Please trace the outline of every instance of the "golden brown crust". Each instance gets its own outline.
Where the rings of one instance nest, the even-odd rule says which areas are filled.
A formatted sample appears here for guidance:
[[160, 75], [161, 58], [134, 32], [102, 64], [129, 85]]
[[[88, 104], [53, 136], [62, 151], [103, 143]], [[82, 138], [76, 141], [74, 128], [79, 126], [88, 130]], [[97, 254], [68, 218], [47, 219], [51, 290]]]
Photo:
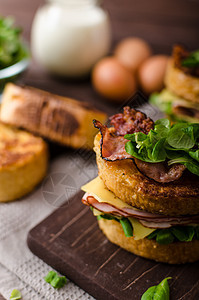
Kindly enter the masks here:
[[24, 131], [13, 128], [10, 126], [0, 123], [0, 202], [5, 202], [14, 200], [19, 198], [23, 196], [32, 191], [37, 184], [42, 180], [46, 173], [48, 164], [48, 148], [46, 143], [42, 139]]
[[112, 220], [99, 219], [98, 223], [100, 228], [109, 240], [113, 243], [123, 248], [128, 251], [140, 256], [157, 261], [162, 262], [173, 264], [179, 264], [183, 263], [192, 262], [199, 260], [199, 241], [195, 240], [191, 242], [175, 242], [168, 245], [159, 245], [155, 240], [150, 240], [146, 238], [138, 240], [134, 240], [133, 237], [126, 237], [121, 226], [119, 222]]
[[103, 123], [105, 122], [107, 117], [105, 113], [99, 111], [92, 108], [87, 104], [76, 100], [56, 95], [31, 87], [22, 87], [10, 83], [5, 86], [2, 98], [2, 105], [0, 115], [1, 121], [19, 127], [23, 128], [62, 144], [76, 148], [83, 147], [90, 149], [92, 149], [94, 136], [96, 134], [96, 130], [92, 125], [92, 120], [95, 118], [99, 120]]
[[187, 100], [199, 103], [199, 78], [186, 74], [181, 70], [180, 69], [175, 67], [174, 65], [174, 61], [171, 59], [168, 64], [168, 65], [165, 76], [165, 84], [169, 90], [173, 92], [175, 94], [182, 97]]
[[110, 190], [118, 197], [125, 202], [138, 208], [154, 213], [161, 213], [167, 215], [174, 215], [199, 214], [199, 178], [191, 175], [183, 177], [179, 180], [166, 184], [158, 183], [143, 176], [136, 168], [133, 162], [128, 159], [126, 160], [109, 162], [101, 158], [100, 151], [100, 134], [98, 134], [95, 139], [94, 143], [95, 145], [94, 149], [96, 153], [96, 157], [99, 173], [99, 175], [109, 190]]

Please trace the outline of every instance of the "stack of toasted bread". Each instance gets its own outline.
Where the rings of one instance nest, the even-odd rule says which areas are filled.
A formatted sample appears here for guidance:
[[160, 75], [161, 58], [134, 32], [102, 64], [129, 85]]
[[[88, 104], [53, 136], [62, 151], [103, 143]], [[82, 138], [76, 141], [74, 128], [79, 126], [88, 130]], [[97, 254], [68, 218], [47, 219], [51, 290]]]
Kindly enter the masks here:
[[0, 114], [0, 196], [0, 201], [9, 201], [17, 199], [30, 192], [44, 177], [47, 171], [48, 161], [48, 148], [47, 144], [42, 137], [69, 147], [78, 148], [83, 147], [87, 149], [92, 149], [95, 132], [91, 126], [93, 117], [99, 119], [104, 123], [106, 119], [106, 114], [90, 107], [87, 103], [80, 102], [72, 99], [56, 95], [31, 87], [23, 87], [8, 83], [3, 92]]

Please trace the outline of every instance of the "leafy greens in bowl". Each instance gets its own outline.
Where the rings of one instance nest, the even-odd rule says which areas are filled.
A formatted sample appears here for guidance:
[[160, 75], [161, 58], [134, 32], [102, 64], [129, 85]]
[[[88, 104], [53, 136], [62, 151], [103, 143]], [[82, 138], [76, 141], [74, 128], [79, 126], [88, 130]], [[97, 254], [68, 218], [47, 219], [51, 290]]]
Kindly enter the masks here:
[[132, 156], [146, 162], [155, 163], [167, 161], [168, 165], [179, 163], [185, 165], [188, 170], [192, 173], [199, 176], [199, 123], [194, 123], [182, 122], [176, 123], [172, 125], [168, 119], [158, 119], [154, 125], [154, 129], [149, 131], [148, 135], [141, 132], [137, 132], [132, 134], [128, 134], [124, 136], [128, 141], [125, 146], [125, 151]]
[[2, 89], [4, 85], [7, 81], [11, 81], [15, 79], [17, 75], [18, 75], [26, 69], [29, 63], [29, 52], [27, 47], [21, 38], [21, 29], [14, 26], [14, 22], [13, 18], [9, 17], [5, 18], [0, 16], [0, 89]]

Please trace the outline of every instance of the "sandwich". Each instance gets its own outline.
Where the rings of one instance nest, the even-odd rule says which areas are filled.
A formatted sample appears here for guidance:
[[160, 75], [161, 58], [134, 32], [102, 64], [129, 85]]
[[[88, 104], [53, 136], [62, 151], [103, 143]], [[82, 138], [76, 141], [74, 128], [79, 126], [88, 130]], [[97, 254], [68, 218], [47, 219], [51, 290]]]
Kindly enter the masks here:
[[183, 46], [176, 45], [173, 49], [172, 57], [169, 62], [167, 68], [165, 76], [165, 88], [159, 93], [153, 93], [150, 97], [150, 102], [157, 107], [168, 116], [171, 120], [176, 121], [180, 120], [184, 121], [193, 122], [199, 122], [199, 50], [192, 52], [187, 51]]
[[136, 255], [157, 261], [175, 264], [193, 262], [199, 259], [199, 149], [198, 145], [199, 133], [199, 124], [187, 123], [189, 122], [171, 124], [168, 119], [160, 119], [155, 122], [141, 112], [127, 106], [119, 113], [110, 118], [110, 127], [103, 125], [98, 121], [94, 120], [94, 126], [99, 129], [99, 133], [95, 136], [94, 147], [98, 168], [99, 176], [83, 186], [82, 189], [85, 193], [82, 199], [82, 203], [89, 206], [97, 219], [101, 230], [111, 242]]

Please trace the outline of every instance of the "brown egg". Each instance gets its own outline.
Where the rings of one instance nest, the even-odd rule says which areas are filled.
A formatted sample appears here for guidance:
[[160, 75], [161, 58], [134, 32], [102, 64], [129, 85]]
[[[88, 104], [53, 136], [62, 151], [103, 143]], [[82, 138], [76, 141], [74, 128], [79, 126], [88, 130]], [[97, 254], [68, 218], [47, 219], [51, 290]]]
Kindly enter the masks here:
[[92, 73], [92, 82], [94, 87], [98, 93], [112, 101], [117, 102], [121, 102], [128, 99], [136, 90], [136, 81], [134, 76], [125, 68], [113, 57], [107, 57], [100, 60], [94, 67]]
[[122, 40], [117, 46], [115, 50], [115, 55], [118, 60], [121, 64], [132, 72], [134, 73], [142, 63], [145, 60], [150, 56], [151, 56], [152, 52], [151, 48], [147, 42], [140, 38], [133, 37], [129, 37]]
[[165, 55], [156, 55], [147, 59], [140, 67], [138, 71], [138, 78], [140, 85], [142, 89], [145, 93], [149, 94], [156, 91], [160, 91], [164, 86], [164, 79], [166, 68], [168, 61], [169, 57]]

